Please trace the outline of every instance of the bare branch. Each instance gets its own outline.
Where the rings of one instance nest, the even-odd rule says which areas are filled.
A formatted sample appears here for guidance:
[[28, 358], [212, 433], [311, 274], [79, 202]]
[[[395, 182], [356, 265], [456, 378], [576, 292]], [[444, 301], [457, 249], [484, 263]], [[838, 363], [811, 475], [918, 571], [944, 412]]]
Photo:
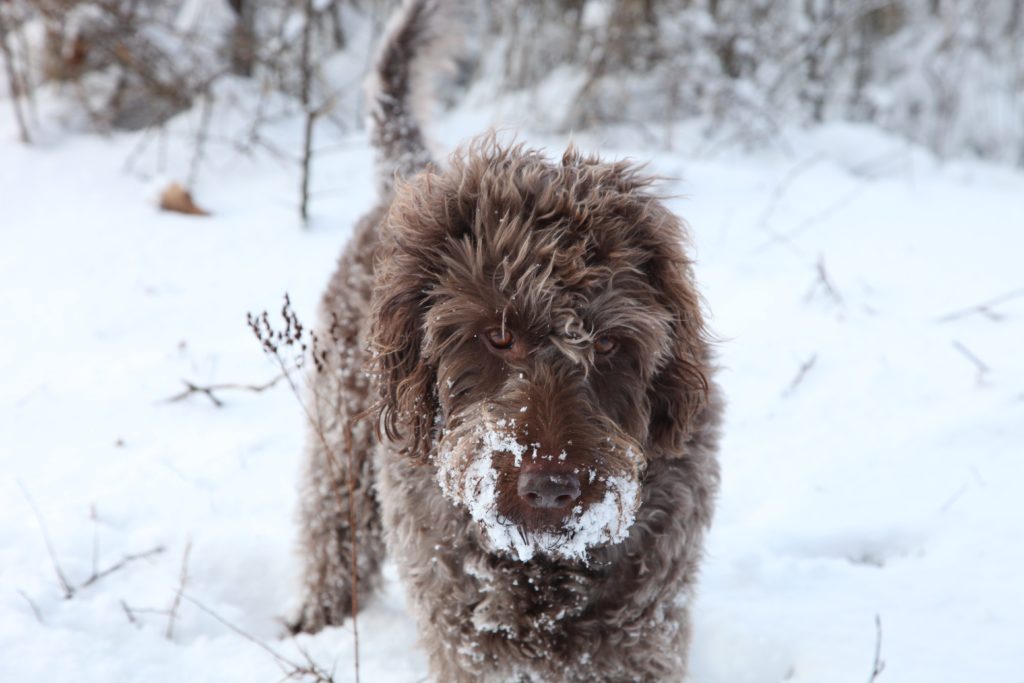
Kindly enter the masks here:
[[256, 55], [255, 17], [257, 0], [229, 0], [229, 4], [236, 14], [236, 24], [232, 33], [231, 54], [231, 67], [234, 74], [246, 77], [252, 76]]
[[827, 296], [838, 308], [844, 308], [845, 306], [843, 299], [829, 277], [825, 264], [824, 255], [819, 255], [816, 265], [817, 278], [808, 295], [809, 298], [817, 286], [821, 287]]
[[187, 567], [192, 544], [190, 539], [186, 544], [182, 559], [182, 563], [179, 578], [179, 585], [172, 604], [169, 610], [167, 627], [165, 633], [166, 639], [173, 640], [173, 630], [182, 596], [186, 586], [188, 578], [188, 572]]
[[95, 504], [90, 504], [90, 519], [93, 524], [93, 533], [92, 556], [91, 560], [92, 574], [96, 575], [98, 571], [99, 543], [99, 527], [97, 510]]
[[[302, 367], [308, 351], [318, 372], [326, 370], [326, 351], [320, 349], [316, 335], [312, 333], [309, 347], [303, 340], [304, 328], [292, 309], [289, 296], [285, 294], [281, 314], [285, 321], [285, 330], [274, 330], [269, 321], [269, 317], [266, 311], [259, 315], [248, 314], [248, 324], [266, 354], [276, 362], [304, 413], [326, 457], [326, 461], [331, 482], [338, 481], [342, 466], [339, 455], [329, 442], [322, 422], [304, 399], [302, 392], [292, 376], [287, 363], [282, 355], [282, 348], [290, 346], [297, 349], [299, 355], [294, 363], [295, 367]], [[343, 425], [343, 448], [350, 458], [349, 467], [345, 470], [348, 493], [347, 507], [342, 501], [337, 486], [332, 486], [332, 493], [339, 508], [347, 511], [352, 546], [350, 574], [351, 585], [351, 613], [352, 617], [355, 679], [358, 683], [360, 671], [358, 617], [358, 569], [355, 548], [357, 544], [357, 514], [355, 506], [355, 471], [358, 464], [353, 460], [352, 439], [352, 427], [354, 423], [367, 417], [368, 412], [350, 416], [343, 401], [339, 406], [340, 418]]]
[[200, 610], [236, 634], [252, 643], [269, 654], [280, 664], [293, 668], [298, 668], [298, 665], [274, 650], [271, 646], [240, 628], [227, 620], [188, 594], [182, 593], [181, 597], [192, 604]]
[[300, 99], [306, 114], [305, 118], [302, 165], [302, 175], [300, 189], [300, 217], [305, 225], [308, 221], [309, 183], [312, 157], [312, 142], [317, 113], [311, 105], [311, 90], [313, 71], [313, 66], [311, 62], [311, 44], [314, 19], [314, 8], [312, 0], [304, 0], [303, 7], [304, 20], [301, 47], [300, 65], [301, 73]]
[[986, 376], [990, 372], [990, 367], [981, 360], [977, 355], [972, 352], [960, 342], [955, 339], [952, 343], [953, 347], [971, 362], [975, 367], [977, 371], [977, 382], [979, 385], [983, 383]]
[[302, 679], [312, 677], [313, 683], [333, 683], [333, 676], [321, 667], [300, 646], [299, 651], [306, 660], [305, 664], [300, 664], [282, 655], [268, 644], [227, 620], [205, 605], [189, 595], [182, 593], [181, 597], [218, 622], [239, 636], [253, 644], [267, 653], [281, 666], [285, 673], [284, 680]]
[[129, 554], [122, 557], [122, 559], [102, 571], [92, 573], [77, 589], [82, 589], [91, 586], [106, 577], [122, 569], [133, 562], [160, 554], [166, 549], [162, 546], [156, 546], [149, 550], [139, 553]]
[[[313, 683], [334, 683], [333, 674], [333, 667], [331, 672], [324, 671], [312, 658], [308, 651], [300, 645], [298, 649], [303, 656], [306, 662], [305, 666], [292, 672], [289, 676], [290, 679], [313, 676]], [[359, 680], [357, 675], [356, 682]]]
[[329, 4], [323, 8], [322, 12], [327, 14], [331, 25], [333, 44], [336, 49], [341, 49], [345, 48], [347, 42], [345, 32], [341, 20], [341, 2], [338, 0], [332, 0]]
[[214, 99], [212, 92], [208, 91], [202, 95], [202, 106], [199, 125], [196, 131], [195, 145], [186, 182], [186, 186], [190, 191], [194, 191], [201, 165], [204, 160], [212, 115]]
[[29, 605], [35, 617], [40, 624], [45, 624], [40, 610], [34, 601], [21, 589], [17, 589], [16, 591]]
[[15, 69], [15, 63], [8, 39], [9, 31], [5, 15], [5, 5], [0, 3], [0, 52], [3, 58], [10, 90], [10, 95], [19, 131], [21, 141], [28, 145], [31, 141], [25, 118], [21, 106], [21, 81]]
[[783, 393], [783, 397], [791, 396], [802, 382], [808, 373], [815, 365], [817, 358], [817, 353], [815, 353], [805, 361], [801, 365], [796, 375], [788, 387]]
[[939, 508], [939, 512], [944, 514], [950, 509], [951, 509], [956, 502], [961, 499], [964, 494], [969, 490], [969, 486], [965, 483]]
[[[18, 485], [29, 504], [35, 516], [43, 537], [53, 567], [66, 600], [70, 600], [79, 591], [92, 585], [132, 563], [164, 552], [164, 546], [157, 546], [149, 550], [139, 553], [125, 555], [117, 562], [103, 570], [97, 570], [96, 557], [98, 541], [94, 534], [93, 557], [93, 566], [91, 574], [80, 585], [74, 585], [70, 583], [61, 567], [44, 522], [40, 513], [25, 486], [19, 480]], [[95, 521], [95, 507], [91, 511], [91, 518]]]
[[934, 322], [943, 323], [948, 322], [972, 315], [976, 314], [980, 314], [994, 321], [1000, 321], [1003, 317], [991, 309], [994, 307], [1011, 300], [1024, 296], [1024, 288], [1020, 288], [1000, 295], [988, 300], [961, 310], [955, 311], [937, 318]]
[[303, 154], [301, 168], [300, 199], [300, 216], [304, 224], [308, 223], [308, 208], [310, 195], [309, 188], [312, 160], [312, 153], [313, 137], [317, 112], [309, 111], [306, 115], [303, 142]]
[[19, 25], [19, 30], [13, 31], [14, 37], [18, 44], [20, 61], [22, 66], [21, 73], [21, 91], [27, 102], [27, 107], [31, 124], [39, 127], [39, 117], [33, 80], [34, 67], [33, 60], [33, 51], [24, 29], [20, 27], [24, 25], [25, 15], [14, 19]]
[[199, 385], [187, 380], [182, 380], [187, 389], [167, 399], [163, 402], [170, 403], [181, 401], [194, 394], [205, 394], [216, 407], [221, 407], [225, 404], [213, 392], [228, 391], [245, 391], [260, 393], [273, 387], [286, 378], [287, 368], [271, 380], [261, 384], [247, 384], [231, 383], [217, 384], [205, 386]]
[[867, 683], [874, 683], [885, 669], [885, 662], [881, 658], [882, 630], [880, 615], [875, 615], [876, 635], [876, 640], [873, 664], [871, 674]]
[[355, 470], [357, 465], [352, 457], [352, 430], [353, 420], [347, 413], [344, 417], [344, 447], [350, 458], [347, 474], [348, 496], [348, 521], [352, 536], [352, 544], [350, 576], [352, 582], [351, 597], [351, 608], [352, 616], [355, 682], [359, 683], [360, 679], [359, 635], [357, 614], [359, 609], [358, 598], [358, 577], [356, 543], [357, 518], [355, 508]]
[[66, 600], [73, 597], [76, 589], [71, 585], [63, 571], [58, 560], [45, 524], [41, 515], [27, 489], [20, 480], [18, 485], [29, 504], [40, 528], [52, 565]]
[[130, 623], [138, 628], [142, 628], [142, 625], [135, 616], [134, 612], [124, 600], [120, 600], [120, 604], [129, 622]]

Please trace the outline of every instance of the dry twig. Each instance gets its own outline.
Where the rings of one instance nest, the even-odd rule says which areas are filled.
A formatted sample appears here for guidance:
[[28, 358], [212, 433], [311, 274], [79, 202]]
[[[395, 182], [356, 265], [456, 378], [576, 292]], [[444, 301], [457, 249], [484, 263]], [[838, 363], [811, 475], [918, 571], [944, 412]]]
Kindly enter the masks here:
[[123, 600], [121, 600], [120, 604], [129, 622], [130, 623], [138, 628], [142, 628], [142, 625], [137, 619], [132, 608]]
[[[18, 485], [29, 504], [40, 528], [53, 567], [66, 601], [72, 599], [77, 592], [91, 586], [110, 575], [122, 569], [133, 562], [159, 554], [164, 551], [164, 547], [159, 545], [143, 552], [124, 555], [121, 559], [105, 569], [99, 570], [96, 558], [98, 553], [98, 537], [94, 534], [93, 557], [93, 564], [91, 573], [84, 581], [77, 585], [72, 584], [67, 578], [59, 562], [47, 529], [39, 511], [24, 485], [19, 480]], [[90, 513], [95, 523], [95, 508]]]
[[40, 528], [51, 562], [59, 583], [66, 599], [73, 597], [75, 590], [67, 579], [58, 560], [45, 524], [41, 515], [32, 498], [23, 483], [19, 481], [18, 485], [29, 504]]
[[203, 612], [233, 632], [269, 654], [282, 669], [285, 674], [284, 680], [290, 680], [311, 677], [314, 683], [333, 683], [333, 678], [331, 674], [323, 669], [310, 657], [306, 651], [300, 648], [300, 652], [306, 660], [306, 664], [300, 664], [286, 657], [278, 652], [268, 644], [229, 621], [191, 596], [182, 593], [182, 597]]
[[35, 617], [40, 624], [45, 624], [40, 610], [34, 601], [21, 589], [17, 589], [17, 593], [28, 603]]
[[952, 343], [953, 347], [971, 362], [977, 370], [977, 375], [976, 380], [979, 385], [983, 383], [987, 374], [989, 373], [990, 367], [986, 364], [975, 354], [959, 341], [954, 340]]
[[[302, 368], [308, 351], [318, 372], [324, 372], [326, 368], [327, 350], [319, 348], [319, 341], [315, 334], [311, 334], [309, 347], [303, 340], [304, 328], [291, 307], [289, 295], [285, 294], [281, 314], [285, 322], [285, 330], [274, 330], [269, 321], [269, 317], [266, 311], [257, 316], [249, 313], [248, 324], [267, 355], [274, 359], [303, 411], [326, 456], [331, 481], [337, 481], [342, 465], [338, 455], [330, 444], [321, 422], [303, 398], [303, 394], [291, 375], [289, 367], [281, 353], [282, 346], [297, 348], [297, 357], [294, 362], [294, 368]], [[354, 653], [353, 660], [356, 683], [360, 680], [358, 616], [357, 523], [358, 519], [355, 507], [355, 473], [358, 463], [351, 461], [345, 475], [348, 492], [348, 504], [344, 506], [336, 486], [331, 488], [340, 509], [345, 508], [347, 512], [353, 550], [351, 554], [351, 608]], [[352, 427], [354, 423], [366, 417], [366, 412], [353, 416], [346, 413], [343, 401], [339, 407], [343, 413], [340, 417], [343, 424], [343, 447], [352, 459]]]
[[94, 575], [98, 572], [99, 556], [99, 532], [98, 515], [95, 503], [90, 506], [90, 519], [93, 525], [93, 533], [92, 556], [91, 560], [92, 574]]
[[309, 188], [313, 154], [312, 146], [316, 120], [320, 114], [320, 110], [311, 110], [306, 113], [303, 142], [303, 154], [301, 164], [300, 203], [300, 216], [304, 225], [308, 223], [310, 192]]
[[823, 255], [819, 255], [816, 265], [816, 271], [817, 277], [814, 284], [808, 294], [808, 299], [819, 285], [828, 298], [840, 309], [845, 308], [844, 300], [831, 280], [827, 272]]
[[181, 600], [183, 594], [188, 580], [188, 562], [192, 544], [190, 539], [186, 544], [182, 559], [182, 563], [179, 578], [179, 585], [173, 601], [168, 613], [168, 622], [165, 635], [168, 640], [173, 640], [173, 630]]
[[815, 353], [805, 361], [801, 365], [796, 375], [788, 387], [783, 393], [783, 397], [787, 397], [793, 394], [798, 387], [815, 364], [817, 359], [817, 353]]
[[993, 321], [998, 321], [1002, 320], [1002, 316], [992, 310], [995, 306], [1020, 297], [1024, 296], [1024, 288], [1020, 288], [1003, 294], [973, 306], [944, 315], [935, 320], [939, 323], [945, 323], [975, 314], [980, 314]]
[[287, 369], [267, 382], [260, 384], [247, 384], [231, 383], [217, 384], [205, 386], [199, 385], [187, 380], [183, 380], [186, 389], [164, 401], [168, 403], [181, 401], [194, 394], [205, 394], [216, 407], [222, 407], [225, 403], [216, 396], [214, 392], [227, 391], [245, 391], [260, 393], [273, 387], [286, 377]]
[[163, 553], [165, 549], [161, 544], [143, 552], [124, 555], [121, 559], [105, 569], [98, 572], [94, 571], [87, 579], [76, 588], [73, 588], [74, 591], [89, 587], [106, 577], [122, 569], [128, 565], [139, 560], [144, 559]]
[[300, 217], [305, 225], [308, 221], [309, 183], [312, 159], [312, 143], [315, 125], [319, 111], [311, 106], [311, 91], [313, 72], [313, 66], [311, 62], [311, 45], [314, 16], [313, 0], [304, 0], [303, 12], [304, 16], [300, 61], [301, 77], [300, 98], [305, 114], [305, 120], [303, 142], [302, 173], [300, 189]]
[[11, 100], [19, 130], [21, 141], [28, 145], [31, 141], [24, 114], [21, 107], [21, 81], [15, 69], [15, 63], [8, 39], [9, 30], [5, 15], [5, 6], [0, 3], [0, 54], [3, 58], [10, 90]]
[[874, 683], [885, 669], [885, 662], [881, 658], [882, 630], [880, 615], [875, 615], [876, 633], [876, 641], [873, 664], [871, 674], [867, 683]]
[[194, 149], [185, 186], [194, 191], [198, 178], [199, 170], [205, 158], [206, 150], [213, 110], [214, 98], [211, 91], [206, 91], [202, 97], [202, 105], [199, 124], [196, 132]]

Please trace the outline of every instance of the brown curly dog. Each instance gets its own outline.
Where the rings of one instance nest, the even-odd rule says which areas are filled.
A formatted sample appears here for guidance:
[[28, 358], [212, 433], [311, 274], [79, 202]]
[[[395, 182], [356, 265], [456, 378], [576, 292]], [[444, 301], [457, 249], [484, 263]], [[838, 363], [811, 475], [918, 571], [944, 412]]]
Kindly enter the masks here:
[[468, 145], [441, 168], [431, 164], [411, 103], [415, 78], [439, 32], [438, 8], [429, 0], [408, 0], [391, 25], [378, 60], [373, 139], [380, 154], [382, 203], [360, 222], [322, 301], [321, 338], [331, 340], [329, 359], [311, 379], [316, 416], [301, 501], [305, 601], [293, 627], [306, 632], [339, 623], [375, 591], [385, 554], [396, 563], [409, 595], [434, 680], [440, 683], [527, 681], [682, 681], [690, 636], [689, 607], [718, 483], [716, 455], [721, 402], [680, 221], [649, 190], [650, 181], [625, 162], [606, 163], [571, 149], [556, 161], [521, 146], [502, 146], [491, 135]]

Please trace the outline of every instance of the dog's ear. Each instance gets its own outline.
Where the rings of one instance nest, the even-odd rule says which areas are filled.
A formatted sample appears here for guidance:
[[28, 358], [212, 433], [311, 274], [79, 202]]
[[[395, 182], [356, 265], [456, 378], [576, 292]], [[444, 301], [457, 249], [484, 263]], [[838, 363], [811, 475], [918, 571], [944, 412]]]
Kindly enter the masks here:
[[648, 273], [662, 303], [672, 314], [668, 359], [652, 380], [648, 395], [650, 407], [649, 442], [660, 452], [671, 457], [682, 454], [693, 430], [695, 421], [709, 400], [710, 352], [702, 315], [700, 298], [693, 280], [690, 263], [683, 251], [680, 238], [684, 234], [681, 222], [667, 211], [656, 223], [650, 251], [653, 257], [648, 266]]
[[[637, 265], [648, 277], [657, 301], [670, 315], [671, 323], [666, 360], [654, 376], [648, 389], [649, 418], [648, 441], [654, 451], [671, 457], [682, 454], [709, 399], [711, 354], [705, 331], [700, 299], [692, 275], [691, 264], [683, 249], [686, 232], [685, 224], [665, 207], [650, 188], [656, 180], [628, 161], [606, 163], [595, 157], [585, 157], [571, 146], [563, 158], [563, 165], [581, 168], [599, 191], [597, 197], [598, 213], [610, 212], [627, 225], [630, 233], [639, 241], [638, 250], [647, 260]], [[576, 182], [577, 189], [585, 187], [585, 183]]]
[[402, 241], [401, 227], [390, 224], [394, 219], [394, 211], [382, 227], [382, 242], [376, 267], [376, 282], [371, 305], [369, 343], [372, 356], [371, 367], [378, 378], [380, 390], [376, 427], [379, 439], [382, 432], [390, 439], [404, 444], [405, 453], [413, 457], [421, 457], [429, 452], [431, 436], [438, 405], [435, 391], [436, 369], [422, 359], [424, 332], [423, 326], [429, 280], [424, 256], [417, 247]]

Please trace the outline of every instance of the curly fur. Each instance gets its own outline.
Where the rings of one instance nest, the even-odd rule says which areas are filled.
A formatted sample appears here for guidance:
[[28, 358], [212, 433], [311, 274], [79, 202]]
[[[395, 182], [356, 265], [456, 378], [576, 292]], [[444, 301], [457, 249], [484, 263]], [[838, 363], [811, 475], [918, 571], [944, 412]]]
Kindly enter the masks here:
[[[428, 166], [419, 127], [391, 128], [399, 136], [381, 144], [388, 108], [378, 108], [376, 138], [385, 176], [397, 169], [404, 179], [381, 182], [382, 204], [361, 221], [322, 299], [322, 332], [337, 352], [311, 382], [316, 413], [301, 507], [305, 598], [295, 629], [314, 632], [351, 614], [354, 560], [360, 604], [373, 594], [386, 548], [407, 588], [434, 679], [445, 683], [525, 681], [681, 681], [690, 637], [689, 606], [718, 482], [716, 455], [721, 406], [699, 300], [685, 252], [683, 224], [650, 191], [650, 180], [627, 162], [606, 163], [570, 148], [560, 160], [486, 136], [455, 153], [444, 168]], [[378, 65], [378, 103], [387, 102], [393, 116], [410, 91], [410, 65], [422, 53], [434, 2], [409, 0], [391, 29]], [[581, 487], [573, 515], [526, 505], [515, 483], [528, 466], [579, 474]], [[571, 554], [549, 540], [574, 541], [570, 521], [603, 504], [613, 508], [603, 540]], [[513, 335], [515, 346], [498, 350], [485, 339], [494, 328]], [[610, 339], [615, 348], [602, 354], [597, 341]], [[355, 419], [370, 412], [377, 421]]]

